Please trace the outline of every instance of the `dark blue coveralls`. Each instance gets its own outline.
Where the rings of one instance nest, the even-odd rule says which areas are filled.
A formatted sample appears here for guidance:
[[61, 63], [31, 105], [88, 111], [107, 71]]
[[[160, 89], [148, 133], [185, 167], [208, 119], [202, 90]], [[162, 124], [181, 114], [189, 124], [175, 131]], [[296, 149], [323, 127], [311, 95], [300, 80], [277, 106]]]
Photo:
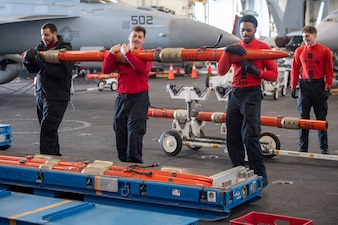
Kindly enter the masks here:
[[263, 157], [259, 140], [261, 131], [261, 120], [260, 122], [262, 94], [260, 86], [251, 86], [253, 87], [241, 88], [235, 88], [230, 92], [228, 102], [227, 111], [226, 113], [227, 117], [232, 119], [226, 119], [227, 130], [232, 132], [227, 132], [227, 145], [228, 153], [231, 159], [233, 166], [245, 165], [245, 150], [247, 151], [249, 164], [250, 168], [254, 170], [256, 174], [266, 178], [266, 171], [263, 162]]
[[[305, 79], [301, 79], [300, 81], [299, 96], [297, 102], [297, 108], [300, 118], [305, 119], [310, 119], [310, 114], [311, 108], [312, 106], [317, 120], [326, 120], [328, 110], [328, 106], [327, 101], [321, 101], [320, 97], [325, 88], [325, 82], [323, 78], [319, 79], [311, 79], [313, 80]], [[302, 151], [307, 152], [308, 148], [309, 136], [309, 129], [300, 129], [299, 132], [300, 141], [299, 144], [299, 150]], [[321, 150], [328, 150], [328, 142], [327, 131], [318, 130], [318, 135], [319, 145]]]
[[148, 92], [142, 92], [137, 94], [118, 94], [115, 102], [114, 111], [114, 120], [113, 127], [115, 132], [116, 138], [116, 142], [119, 160], [123, 162], [129, 162], [142, 163], [142, 141], [143, 137], [146, 132], [146, 126], [148, 110], [149, 105], [150, 105]]

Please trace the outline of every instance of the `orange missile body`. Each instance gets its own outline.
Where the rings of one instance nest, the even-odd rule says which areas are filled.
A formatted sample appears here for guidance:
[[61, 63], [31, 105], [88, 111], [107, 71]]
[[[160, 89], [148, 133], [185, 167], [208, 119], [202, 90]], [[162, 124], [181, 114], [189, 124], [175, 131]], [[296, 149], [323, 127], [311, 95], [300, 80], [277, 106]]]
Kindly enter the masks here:
[[20, 166], [36, 168], [39, 168], [42, 163], [38, 162], [19, 161], [15, 160], [6, 160], [0, 159], [0, 164], [7, 165]]
[[64, 171], [77, 172], [82, 172], [82, 170], [87, 166], [81, 167], [83, 166], [72, 166], [60, 165], [56, 165], [51, 168], [54, 170]]
[[104, 175], [111, 176], [125, 177], [146, 180], [157, 181], [169, 183], [173, 183], [190, 185], [201, 186], [212, 186], [213, 180], [212, 178], [204, 176], [192, 174], [182, 173], [174, 173], [166, 171], [156, 170], [136, 167], [112, 166], [104, 172]]
[[149, 108], [148, 111], [148, 115], [149, 117], [153, 117], [170, 118], [174, 118], [174, 114], [175, 110], [162, 108], [158, 109], [153, 108]]
[[41, 164], [46, 162], [48, 160], [44, 159], [40, 159], [31, 157], [24, 157], [12, 156], [0, 155], [0, 160], [16, 161], [19, 162], [28, 162], [41, 163]]
[[[218, 61], [224, 51], [223, 49], [208, 49], [204, 50], [196, 49], [172, 48], [165, 48], [163, 49], [137, 50], [133, 50], [133, 54], [140, 59], [146, 61], [156, 61], [166, 63], [174, 63], [186, 61]], [[77, 51], [57, 50], [41, 51], [40, 54], [43, 55], [45, 60], [50, 63], [70, 62], [91, 61], [103, 61], [105, 57], [109, 52], [108, 50], [98, 51]], [[247, 60], [256, 59], [275, 59], [287, 57], [288, 53], [283, 51], [271, 50], [248, 50], [246, 56], [240, 56], [232, 54], [228, 54], [229, 63], [239, 61], [242, 59], [249, 59]], [[116, 52], [114, 56], [116, 61], [122, 62], [126, 62], [125, 58], [120, 52]]]
[[[261, 125], [266, 126], [272, 126], [280, 128], [291, 129], [308, 129], [321, 130], [328, 131], [328, 121], [316, 120], [302, 119], [291, 117], [277, 117], [261, 116]], [[202, 121], [217, 122], [215, 121], [224, 123], [226, 119], [226, 114], [224, 113], [202, 112], [198, 112], [196, 116], [198, 120]], [[162, 109], [148, 108], [148, 117], [154, 117], [169, 118], [174, 119], [175, 110], [160, 108]]]
[[87, 74], [85, 77], [86, 80], [100, 80], [112, 78], [118, 78], [119, 76], [119, 74], [117, 73], [113, 73], [109, 74]]

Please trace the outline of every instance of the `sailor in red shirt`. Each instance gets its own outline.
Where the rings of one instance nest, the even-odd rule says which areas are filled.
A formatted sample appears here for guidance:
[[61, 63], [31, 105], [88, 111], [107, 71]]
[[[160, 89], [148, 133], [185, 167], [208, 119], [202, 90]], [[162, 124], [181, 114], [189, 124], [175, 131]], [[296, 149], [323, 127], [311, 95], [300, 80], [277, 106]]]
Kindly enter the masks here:
[[[142, 46], [145, 42], [146, 29], [140, 26], [134, 26], [128, 38], [130, 44], [117, 44], [110, 49], [110, 54], [107, 54], [102, 65], [102, 73], [113, 73], [116, 69], [119, 74], [118, 83], [118, 93], [114, 107], [114, 118], [113, 127], [115, 132], [118, 157], [120, 161], [125, 162], [143, 163], [142, 157], [143, 137], [146, 132], [146, 125], [148, 109], [149, 105], [150, 105], [148, 92], [149, 88], [148, 80], [150, 71], [152, 67], [152, 62], [147, 61], [143, 61], [134, 56], [132, 52], [135, 49], [142, 49]], [[127, 62], [116, 62], [113, 55], [119, 50], [124, 56]]]
[[[263, 161], [263, 157], [260, 143], [261, 123], [260, 119], [261, 113], [261, 103], [262, 99], [261, 84], [262, 79], [270, 81], [276, 81], [278, 77], [277, 65], [275, 60], [258, 60], [250, 61], [242, 60], [241, 62], [233, 63], [234, 75], [232, 84], [233, 88], [229, 95], [228, 103], [226, 113], [227, 141], [227, 149], [233, 166], [245, 165], [245, 149], [247, 152], [250, 168], [254, 170], [255, 174], [263, 177], [263, 184], [265, 187], [268, 183], [266, 171]], [[235, 54], [243, 56], [246, 54], [246, 49], [271, 49], [268, 45], [255, 39], [255, 35], [257, 26], [257, 22], [256, 18], [250, 15], [245, 15], [240, 20], [240, 32], [242, 40], [234, 45], [226, 46], [223, 53], [218, 62], [218, 74], [226, 74], [230, 67], [226, 54]]]
[[[333, 74], [334, 73], [333, 69], [332, 54], [328, 47], [318, 44], [316, 40], [317, 31], [315, 27], [311, 25], [306, 25], [302, 30], [303, 40], [305, 44], [295, 50], [291, 74], [291, 96], [294, 98], [298, 98], [297, 105], [297, 109], [301, 118], [304, 119], [310, 119], [310, 111], [312, 106], [314, 111], [317, 120], [326, 120], [328, 108], [327, 100], [330, 94], [330, 88], [332, 84]], [[304, 152], [308, 152], [308, 143], [309, 129], [299, 129], [299, 151]], [[329, 154], [328, 145], [327, 131], [318, 131], [319, 146], [322, 154]], [[299, 82], [299, 96], [296, 95], [296, 87]]]

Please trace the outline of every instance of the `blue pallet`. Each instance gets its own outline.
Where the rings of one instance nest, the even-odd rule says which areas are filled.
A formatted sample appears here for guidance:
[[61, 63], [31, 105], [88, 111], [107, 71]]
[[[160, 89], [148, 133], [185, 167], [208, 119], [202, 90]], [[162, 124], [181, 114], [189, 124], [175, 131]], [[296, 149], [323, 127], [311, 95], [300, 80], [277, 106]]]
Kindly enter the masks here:
[[11, 125], [7, 124], [0, 124], [0, 150], [5, 150], [9, 148], [11, 146], [12, 142], [12, 134]]
[[14, 224], [19, 225], [34, 225], [38, 224], [53, 225], [65, 225], [74, 224], [89, 225], [93, 224], [116, 225], [129, 225], [133, 224], [144, 225], [170, 225], [174, 224], [181, 225], [197, 225], [198, 218], [183, 216], [140, 210], [125, 208], [103, 205], [87, 202], [76, 201], [26, 194], [0, 190], [0, 203], [2, 206], [0, 212], [0, 225], [10, 225]]
[[[262, 181], [261, 177], [255, 177], [225, 190], [217, 188], [211, 187], [192, 186], [169, 183], [157, 182], [134, 179], [111, 177], [69, 172], [63, 172], [46, 169], [31, 168], [19, 166], [0, 165], [0, 188], [10, 190], [10, 186], [20, 186], [32, 189], [34, 194], [50, 197], [58, 197], [66, 193], [80, 194], [84, 201], [93, 202], [100, 204], [148, 210], [149, 211], [163, 212], [178, 215], [187, 215], [204, 220], [214, 221], [230, 217], [231, 209], [241, 204], [259, 200], [261, 199], [260, 192], [262, 189]], [[246, 197], [243, 198], [243, 187], [247, 187], [245, 193]], [[210, 199], [209, 196], [215, 196]]]

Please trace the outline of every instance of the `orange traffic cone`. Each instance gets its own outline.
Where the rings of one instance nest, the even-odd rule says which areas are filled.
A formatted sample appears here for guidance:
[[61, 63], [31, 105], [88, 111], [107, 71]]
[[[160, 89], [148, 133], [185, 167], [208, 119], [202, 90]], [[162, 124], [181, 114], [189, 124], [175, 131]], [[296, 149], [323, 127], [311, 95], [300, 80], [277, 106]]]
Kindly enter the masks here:
[[196, 68], [195, 63], [193, 63], [191, 75], [191, 78], [194, 79], [198, 78]]
[[213, 74], [212, 73], [211, 63], [209, 61], [207, 69], [208, 76], [209, 75]]
[[173, 67], [171, 63], [170, 65], [168, 77], [168, 80], [174, 80], [175, 78], [173, 70]]

